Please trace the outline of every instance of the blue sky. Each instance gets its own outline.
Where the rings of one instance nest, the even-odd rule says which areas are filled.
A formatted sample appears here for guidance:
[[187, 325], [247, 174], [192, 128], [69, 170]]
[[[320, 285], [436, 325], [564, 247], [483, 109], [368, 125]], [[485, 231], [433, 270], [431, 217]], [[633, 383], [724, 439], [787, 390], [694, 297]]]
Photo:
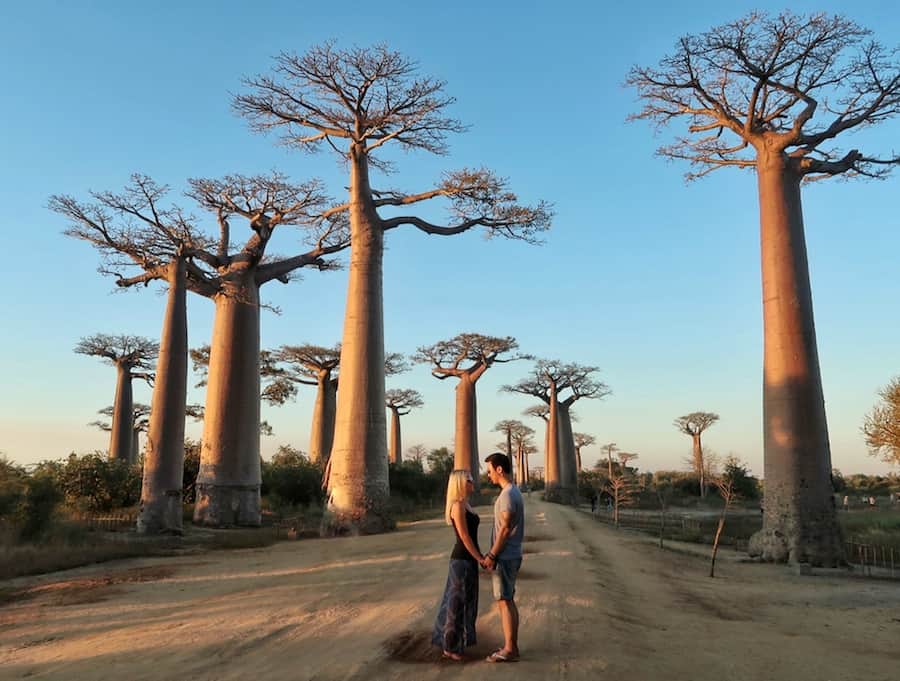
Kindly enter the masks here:
[[[311, 156], [277, 147], [274, 139], [256, 135], [230, 111], [231, 93], [242, 91], [241, 78], [268, 72], [277, 52], [298, 51], [333, 37], [341, 47], [383, 42], [419, 61], [423, 73], [446, 79], [454, 114], [472, 129], [452, 139], [449, 156], [401, 155], [396, 175], [374, 183], [413, 191], [429, 188], [445, 169], [484, 165], [507, 177], [523, 201], [550, 200], [558, 212], [545, 246], [535, 247], [470, 234], [444, 239], [410, 231], [390, 232], [385, 260], [386, 348], [404, 353], [464, 331], [515, 336], [525, 352], [598, 366], [614, 393], [604, 401], [577, 404], [577, 429], [640, 454], [641, 469], [681, 468], [691, 442], [672, 427], [673, 418], [694, 410], [716, 411], [721, 417], [704, 441], [719, 454], [734, 453], [762, 472], [761, 382], [762, 344], [757, 204], [754, 174], [724, 171], [686, 185], [683, 166], [654, 157], [660, 138], [645, 124], [625, 122], [639, 103], [622, 84], [630, 66], [655, 64], [682, 34], [699, 32], [757, 8], [779, 11], [783, 6], [764, 2], [623, 3], [602, 7], [590, 2], [396, 3], [381, 12], [370, 3], [223, 2], [155, 3], [37, 1], [5, 5], [0, 31], [4, 86], [0, 92], [0, 216], [6, 255], [0, 277], [6, 308], [0, 342], [4, 390], [0, 391], [0, 451], [22, 464], [107, 447], [107, 436], [85, 425], [113, 398], [115, 372], [98, 361], [71, 353], [79, 337], [101, 332], [158, 336], [164, 299], [154, 288], [120, 294], [96, 270], [98, 257], [87, 245], [63, 237], [64, 221], [45, 208], [50, 194], [121, 189], [132, 172], [143, 172], [181, 192], [188, 178], [282, 170], [297, 180], [321, 176], [336, 196], [346, 184], [340, 166], [327, 153]], [[804, 190], [804, 206], [818, 337], [834, 465], [846, 472], [891, 470], [866, 454], [859, 427], [879, 388], [900, 372], [897, 175], [883, 182], [820, 182]], [[269, 284], [262, 296], [283, 314], [263, 313], [262, 346], [306, 342], [327, 345], [340, 340], [347, 273], [309, 273], [292, 285]], [[388, 387], [416, 388], [426, 406], [404, 418], [404, 444], [450, 445], [453, 431], [453, 384], [436, 380], [423, 365], [388, 381]], [[479, 382], [480, 447], [488, 451], [500, 438], [489, 429], [500, 419], [517, 418], [530, 401], [496, 391], [523, 376], [528, 367], [516, 362], [491, 369]], [[891, 1], [792, 3], [792, 10], [846, 12], [891, 47], [900, 35], [900, 19]], [[294, 404], [262, 410], [276, 434], [262, 440], [264, 456], [284, 442], [306, 449], [313, 394], [309, 389]], [[874, 151], [897, 150], [900, 120], [855, 136], [853, 143]], [[194, 297], [189, 303], [191, 345], [209, 342], [212, 302]], [[288, 254], [296, 248], [291, 234], [282, 234], [273, 250]], [[149, 402], [150, 388], [136, 384], [136, 399]], [[597, 447], [584, 452], [587, 465], [600, 455]]]

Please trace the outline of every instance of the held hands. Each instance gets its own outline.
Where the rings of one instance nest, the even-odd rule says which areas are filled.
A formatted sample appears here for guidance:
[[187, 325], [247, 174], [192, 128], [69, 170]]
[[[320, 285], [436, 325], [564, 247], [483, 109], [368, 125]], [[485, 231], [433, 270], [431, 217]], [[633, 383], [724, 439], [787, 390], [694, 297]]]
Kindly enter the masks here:
[[496, 557], [492, 553], [488, 553], [481, 560], [480, 564], [483, 568], [487, 570], [491, 570], [495, 569], [496, 565]]

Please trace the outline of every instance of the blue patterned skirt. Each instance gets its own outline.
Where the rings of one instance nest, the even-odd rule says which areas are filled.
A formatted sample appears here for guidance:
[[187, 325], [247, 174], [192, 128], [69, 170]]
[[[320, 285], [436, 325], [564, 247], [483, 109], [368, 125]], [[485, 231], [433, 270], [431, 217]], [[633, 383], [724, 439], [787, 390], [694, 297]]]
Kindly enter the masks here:
[[474, 561], [458, 559], [450, 559], [449, 564], [448, 579], [433, 630], [432, 643], [446, 651], [462, 654], [465, 648], [476, 643], [475, 623], [477, 618], [479, 589], [478, 564]]

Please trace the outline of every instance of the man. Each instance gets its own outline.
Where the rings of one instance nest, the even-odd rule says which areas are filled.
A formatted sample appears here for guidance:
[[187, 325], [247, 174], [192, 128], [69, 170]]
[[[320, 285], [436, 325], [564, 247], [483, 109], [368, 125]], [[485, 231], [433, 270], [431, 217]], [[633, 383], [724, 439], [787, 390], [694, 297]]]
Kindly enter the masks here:
[[519, 614], [514, 600], [516, 580], [522, 561], [522, 546], [524, 535], [524, 502], [520, 491], [510, 478], [511, 464], [509, 457], [496, 451], [486, 458], [488, 479], [502, 489], [494, 505], [494, 520], [491, 537], [491, 549], [486, 555], [482, 566], [493, 571], [493, 594], [499, 608], [504, 637], [504, 646], [490, 654], [485, 660], [491, 662], [509, 662], [519, 660], [518, 638]]

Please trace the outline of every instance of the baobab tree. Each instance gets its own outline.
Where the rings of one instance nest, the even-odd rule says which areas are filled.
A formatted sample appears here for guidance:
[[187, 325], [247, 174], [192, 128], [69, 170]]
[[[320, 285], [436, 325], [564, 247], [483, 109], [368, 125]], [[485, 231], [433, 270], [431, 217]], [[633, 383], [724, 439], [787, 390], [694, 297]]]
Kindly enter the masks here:
[[[604, 383], [594, 380], [592, 376], [599, 368], [571, 363], [565, 364], [555, 360], [539, 360], [529, 377], [514, 385], [503, 386], [502, 390], [538, 397], [548, 405], [548, 418], [547, 453], [545, 465], [545, 496], [548, 500], [575, 503], [577, 496], [577, 476], [574, 439], [572, 428], [571, 407], [578, 400], [584, 398], [599, 399], [611, 393], [610, 389]], [[564, 398], [559, 396], [567, 390], [569, 394]]]
[[706, 466], [704, 460], [704, 454], [701, 439], [703, 432], [719, 420], [719, 415], [711, 412], [694, 412], [674, 419], [674, 426], [682, 433], [692, 437], [692, 464], [699, 481], [701, 498], [705, 498], [707, 482], [706, 477]]
[[317, 389], [310, 434], [309, 457], [312, 463], [326, 464], [330, 453], [333, 440], [337, 389], [337, 370], [340, 359], [340, 346], [328, 347], [306, 344], [302, 345], [283, 345], [271, 354], [270, 370], [262, 372], [272, 379], [263, 391], [263, 398], [274, 404], [282, 404], [288, 399], [294, 398], [297, 393], [297, 385], [315, 385]]
[[476, 481], [476, 491], [479, 486], [478, 480], [479, 464], [478, 447], [476, 383], [492, 365], [528, 358], [528, 356], [516, 352], [518, 345], [513, 337], [496, 337], [473, 333], [462, 333], [451, 339], [419, 348], [413, 357], [414, 361], [431, 365], [431, 374], [440, 381], [453, 377], [458, 379], [456, 389], [455, 448], [454, 468], [469, 470]]
[[834, 176], [882, 177], [900, 161], [900, 157], [879, 158], [853, 149], [844, 153], [834, 143], [839, 135], [873, 126], [900, 113], [900, 63], [895, 52], [870, 39], [870, 32], [844, 17], [821, 14], [801, 16], [787, 12], [774, 16], [756, 12], [697, 36], [681, 37], [674, 52], [654, 68], [633, 67], [628, 78], [645, 104], [635, 117], [664, 125], [680, 118], [686, 120], [689, 133], [659, 150], [662, 156], [689, 161], [695, 170], [688, 174], [689, 180], [728, 166], [756, 170], [760, 211], [764, 336], [764, 434], [766, 497], [763, 530], [751, 540], [751, 552], [767, 560], [833, 565], [843, 562], [843, 549], [832, 501], [831, 460], [815, 330], [801, 199], [802, 183]]
[[428, 451], [424, 444], [418, 443], [408, 448], [407, 452], [409, 460], [421, 463], [424, 459]]
[[[127, 462], [133, 465], [137, 463], [140, 457], [139, 438], [140, 433], [146, 432], [149, 425], [150, 406], [142, 403], [133, 403], [132, 432], [132, 439]], [[106, 432], [111, 432], [112, 428], [111, 421], [105, 421], [97, 420], [87, 424], [96, 427]], [[114, 413], [114, 406], [110, 405], [98, 411], [97, 413], [111, 419]]]
[[575, 432], [573, 436], [576, 460], [576, 471], [580, 472], [583, 469], [582, 464], [581, 450], [585, 447], [591, 446], [596, 443], [596, 437], [592, 435], [583, 433]]
[[186, 291], [207, 287], [204, 276], [193, 257], [196, 252], [207, 249], [210, 243], [179, 206], [164, 203], [169, 188], [157, 184], [147, 176], [135, 174], [122, 193], [92, 193], [93, 202], [85, 203], [65, 195], [51, 196], [49, 207], [70, 220], [66, 235], [88, 242], [98, 249], [103, 259], [102, 273], [115, 275], [117, 286], [124, 288], [147, 286], [153, 281], [163, 281], [167, 288], [167, 301], [161, 331], [144, 463], [140, 513], [137, 523], [138, 532], [182, 531], [182, 487], [188, 351]]
[[522, 411], [523, 415], [541, 419], [544, 423], [544, 447], [545, 459], [549, 450], [549, 437], [550, 433], [549, 426], [549, 405], [545, 402], [543, 403], [533, 405]]
[[133, 440], [133, 417], [134, 407], [132, 381], [136, 378], [143, 379], [152, 385], [153, 380], [152, 367], [159, 351], [159, 345], [156, 341], [140, 336], [97, 334], [81, 339], [74, 349], [75, 353], [99, 357], [115, 367], [117, 372], [117, 381], [112, 416], [109, 458], [128, 462]]
[[412, 389], [391, 389], [386, 391], [385, 405], [392, 413], [390, 442], [389, 463], [399, 464], [402, 460], [400, 417], [410, 413], [412, 409], [422, 407], [424, 402], [420, 393]]
[[[328, 200], [317, 180], [294, 185], [278, 172], [268, 176], [228, 176], [222, 179], [190, 179], [190, 195], [203, 208], [216, 215], [220, 230], [216, 252], [203, 250], [195, 255], [214, 271], [206, 276], [207, 294], [216, 304], [210, 354], [204, 425], [194, 522], [208, 526], [259, 525], [261, 476], [259, 452], [260, 397], [260, 287], [274, 280], [287, 283], [296, 269], [310, 266], [322, 270], [334, 267], [327, 257], [348, 247], [349, 237], [344, 220], [322, 218]], [[265, 260], [265, 251], [276, 228], [297, 225], [304, 230], [307, 250], [292, 257]], [[240, 249], [231, 254], [231, 220], [246, 219], [251, 235]]]
[[[608, 443], [601, 446], [601, 450], [605, 452], [607, 456], [608, 476], [611, 479], [613, 475], [613, 461], [612, 457], [613, 453], [618, 451], [617, 443]], [[599, 461], [597, 465], [599, 468]]]
[[[349, 194], [347, 202], [333, 210], [348, 212], [352, 239], [347, 299], [341, 357], [342, 388], [337, 408], [331, 494], [323, 530], [331, 532], [379, 532], [393, 525], [387, 510], [388, 478], [383, 364], [384, 354], [382, 266], [385, 232], [406, 225], [431, 235], [454, 235], [482, 226], [489, 234], [536, 243], [538, 234], [550, 226], [551, 210], [544, 202], [532, 207], [521, 205], [506, 180], [485, 169], [465, 169], [447, 172], [435, 188], [415, 193], [374, 189], [370, 181], [370, 167], [387, 171], [391, 165], [377, 154], [390, 148], [445, 154], [447, 134], [464, 131], [464, 126], [444, 113], [454, 100], [444, 94], [444, 82], [417, 75], [417, 64], [384, 46], [339, 50], [329, 42], [300, 55], [283, 53], [276, 58], [275, 74], [244, 81], [250, 92], [236, 96], [235, 107], [258, 131], [279, 131], [285, 144], [312, 151], [326, 144], [349, 166]], [[400, 209], [437, 198], [448, 200], [450, 212], [449, 224], [437, 225], [415, 214], [383, 215], [384, 210]]]
[[870, 413], [865, 416], [862, 430], [869, 453], [874, 456], [880, 456], [885, 462], [900, 465], [900, 375], [878, 392], [880, 403], [876, 404]]

